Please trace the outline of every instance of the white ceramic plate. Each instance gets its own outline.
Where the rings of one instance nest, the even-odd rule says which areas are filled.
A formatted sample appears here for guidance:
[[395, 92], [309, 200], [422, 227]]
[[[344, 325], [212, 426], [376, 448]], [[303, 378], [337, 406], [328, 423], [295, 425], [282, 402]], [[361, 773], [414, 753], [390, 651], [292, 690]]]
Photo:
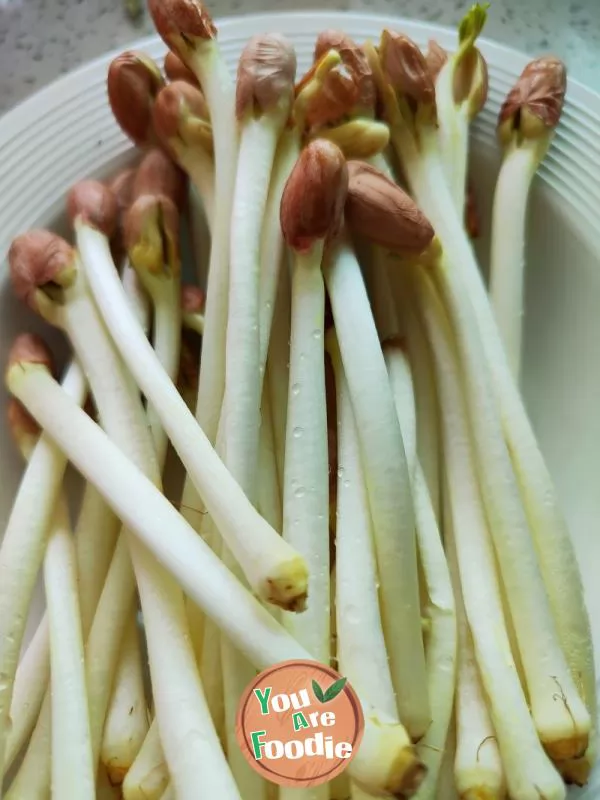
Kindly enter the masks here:
[[[600, 96], [571, 81], [560, 129], [533, 191], [529, 241], [524, 376], [524, 393], [548, 463], [556, 481], [575, 540], [585, 582], [597, 649], [600, 654], [600, 536], [597, 532], [600, 509], [600, 276], [598, 261], [600, 250]], [[105, 72], [114, 52], [59, 80], [0, 119], [0, 265], [14, 235], [35, 226], [62, 225], [63, 197], [72, 183], [85, 176], [103, 176], [113, 171], [131, 155], [131, 147], [114, 123], [105, 96]], [[377, 37], [384, 26], [403, 30], [422, 46], [432, 37], [451, 50], [457, 38], [451, 29], [394, 18], [357, 14], [312, 12], [293, 14], [269, 14], [227, 19], [219, 24], [221, 49], [233, 70], [243, 45], [255, 32], [278, 31], [287, 35], [296, 47], [301, 72], [309, 66], [316, 33], [325, 28], [340, 28], [358, 40]], [[481, 46], [490, 67], [490, 92], [487, 106], [474, 127], [473, 160], [477, 190], [487, 220], [498, 160], [494, 131], [496, 115], [503, 97], [527, 61], [528, 57], [483, 39]], [[0, 362], [4, 365], [8, 347], [16, 332], [41, 326], [12, 298], [5, 263], [0, 274]], [[3, 426], [0, 456], [0, 531], [4, 525], [20, 473], [20, 465]], [[155, 37], [131, 45], [162, 58], [164, 45]], [[573, 795], [589, 800], [600, 797], [600, 775], [597, 771], [593, 787]], [[486, 263], [487, 233], [479, 244], [482, 263]], [[5, 394], [0, 391], [0, 419], [4, 425]]]

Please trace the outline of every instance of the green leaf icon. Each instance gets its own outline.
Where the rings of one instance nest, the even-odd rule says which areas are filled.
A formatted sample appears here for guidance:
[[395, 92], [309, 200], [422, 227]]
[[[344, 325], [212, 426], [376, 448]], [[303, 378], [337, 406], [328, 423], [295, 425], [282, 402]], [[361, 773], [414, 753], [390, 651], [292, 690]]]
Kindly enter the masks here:
[[312, 688], [314, 693], [316, 697], [319, 702], [324, 703], [325, 701], [325, 697], [323, 691], [317, 681], [313, 679], [312, 682]]
[[347, 682], [347, 677], [342, 677], [334, 682], [326, 691], [324, 695], [324, 699], [322, 702], [326, 703], [332, 700], [340, 694]]

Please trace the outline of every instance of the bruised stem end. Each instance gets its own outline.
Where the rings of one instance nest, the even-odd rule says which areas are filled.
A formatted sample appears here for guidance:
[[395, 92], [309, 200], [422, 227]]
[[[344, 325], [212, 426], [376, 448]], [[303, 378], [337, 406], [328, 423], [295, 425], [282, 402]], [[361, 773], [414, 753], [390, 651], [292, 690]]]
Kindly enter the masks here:
[[589, 737], [587, 733], [574, 733], [572, 737], [548, 741], [541, 740], [545, 750], [552, 760], [557, 761], [564, 761], [572, 759], [578, 759], [584, 755], [589, 743]]
[[268, 602], [285, 610], [298, 613], [305, 610], [308, 593], [308, 573], [305, 560], [298, 556], [280, 564], [278, 571], [278, 575], [266, 578], [260, 590], [260, 595]]
[[427, 768], [420, 760], [414, 747], [407, 747], [399, 753], [397, 758], [388, 777], [387, 788], [392, 796], [398, 798], [404, 798], [413, 796], [418, 790], [427, 775]]

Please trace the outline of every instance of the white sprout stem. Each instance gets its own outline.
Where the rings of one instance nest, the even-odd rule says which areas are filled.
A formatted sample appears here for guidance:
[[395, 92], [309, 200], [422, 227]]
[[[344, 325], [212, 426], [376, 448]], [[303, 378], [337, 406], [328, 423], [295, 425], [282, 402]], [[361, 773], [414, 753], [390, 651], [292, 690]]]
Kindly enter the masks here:
[[396, 344], [390, 343], [383, 348], [412, 478], [419, 554], [425, 581], [426, 608], [425, 616], [431, 621], [426, 652], [430, 702], [433, 710], [433, 720], [426, 734], [419, 742], [418, 749], [429, 773], [416, 796], [428, 799], [435, 794], [442, 753], [446, 739], [452, 709], [455, 678], [456, 626], [452, 588], [439, 530], [424, 476], [416, 451], [416, 411], [411, 366], [402, 348]]
[[49, 798], [52, 779], [51, 760], [51, 701], [50, 692], [46, 692], [42, 706], [39, 721], [34, 730], [22, 762], [5, 796], [5, 800], [22, 800], [26, 798]]
[[259, 510], [262, 515], [276, 531], [281, 531], [283, 523], [282, 494], [279, 484], [277, 469], [270, 397], [266, 382], [263, 386], [261, 418], [258, 487], [258, 494], [257, 501]]
[[[131, 309], [146, 337], [148, 337], [154, 322], [152, 304], [150, 297], [140, 278], [128, 257], [124, 257], [121, 272], [121, 281]], [[135, 390], [135, 383], [129, 374], [128, 379], [132, 384]]]
[[[259, 671], [285, 660], [311, 660], [311, 655], [294, 640], [272, 617], [259, 601], [244, 588], [152, 483], [77, 405], [73, 403], [44, 367], [22, 364], [8, 372], [8, 387], [86, 479], [94, 484], [124, 523], [176, 578], [184, 590], [219, 627]], [[385, 724], [372, 714], [366, 716], [362, 744], [349, 768], [358, 781], [374, 790], [399, 790], [394, 782], [398, 759], [405, 749], [405, 733], [402, 726]], [[169, 531], [168, 541], [164, 535], [165, 529]], [[200, 773], [196, 768], [196, 782]]]
[[525, 244], [528, 199], [530, 187], [539, 163], [539, 142], [527, 140], [524, 144], [511, 146], [505, 153], [495, 188], [492, 218], [492, 234], [490, 260], [490, 297], [496, 321], [513, 377], [519, 383], [522, 350], [522, 334], [524, 310]]
[[429, 772], [416, 796], [421, 800], [436, 800], [439, 773], [453, 709], [456, 674], [456, 652], [457, 640], [455, 604], [447, 563], [437, 523], [421, 466], [417, 464], [414, 482], [414, 492], [417, 523], [417, 535], [420, 558], [425, 579], [427, 602], [425, 616], [430, 622], [426, 653], [427, 661], [428, 687], [433, 719], [426, 733], [417, 745], [417, 751]]
[[453, 95], [453, 82], [456, 68], [455, 57], [451, 56], [440, 72], [435, 86], [439, 145], [446, 180], [458, 214], [464, 215], [469, 144], [469, 131], [470, 121], [467, 103], [456, 104]]
[[[381, 342], [400, 333], [400, 325], [389, 273], [389, 258], [386, 250], [373, 244], [370, 248], [370, 262], [365, 272], [366, 280], [373, 308], [373, 313]], [[379, 153], [365, 160], [391, 180], [395, 181], [394, 176], [383, 154]]]
[[196, 488], [192, 482], [188, 474], [186, 474], [183, 487], [181, 499], [179, 507], [181, 513], [189, 524], [199, 533], [203, 523], [203, 519], [206, 514], [202, 500]]
[[112, 784], [117, 785], [121, 784], [140, 750], [148, 732], [149, 725], [144, 683], [144, 670], [137, 623], [137, 609], [134, 605], [129, 615], [122, 645], [119, 663], [115, 675], [111, 700], [104, 726], [101, 753], [101, 758]]
[[[220, 797], [238, 800], [238, 795], [209, 716], [190, 640], [183, 593], [173, 578], [135, 537], [127, 536], [128, 543], [143, 610], [154, 699], [165, 755], [179, 796], [191, 800], [197, 796], [200, 782], [203, 789]], [[81, 299], [71, 290], [74, 296], [62, 308], [70, 338], [83, 363], [105, 429], [123, 451], [156, 485], [160, 486], [160, 467], [152, 457], [152, 443], [147, 427], [145, 414], [139, 396], [131, 392], [130, 383], [123, 378], [124, 369], [99, 317], [92, 313], [93, 304], [84, 299], [86, 288], [81, 274]], [[138, 324], [133, 320], [135, 331], [147, 342]]]
[[[199, 667], [213, 723], [224, 744], [235, 781], [243, 797], [263, 798], [266, 786], [258, 774], [250, 771], [242, 756], [236, 741], [236, 719], [239, 702], [244, 690], [255, 674], [251, 664], [237, 653], [235, 647], [221, 637], [219, 630], [211, 619], [203, 619], [201, 629], [198, 624], [192, 635], [198, 639], [201, 635]], [[204, 539], [213, 547], [220, 547], [222, 559], [228, 568], [243, 582], [243, 577], [230, 552], [220, 540], [213, 521], [209, 515], [205, 515], [200, 532]], [[259, 463], [259, 489], [264, 486], [269, 471], [271, 479], [268, 489], [272, 489], [272, 479], [277, 484], [277, 478], [271, 453], [269, 465], [271, 469], [265, 470], [263, 464]], [[276, 529], [281, 529], [281, 509], [278, 484], [275, 485], [275, 497], [269, 496], [265, 501], [272, 512], [276, 501], [279, 507], [275, 511], [279, 524]], [[225, 441], [225, 423], [222, 415], [217, 436], [217, 451], [226, 458]], [[259, 505], [259, 509], [269, 522], [273, 522]], [[267, 421], [263, 413], [263, 423]], [[271, 607], [272, 614], [277, 609]]]
[[[109, 766], [109, 761], [116, 762], [110, 767], [111, 783], [121, 783], [123, 776], [140, 746], [147, 729], [145, 694], [143, 682], [132, 680], [139, 665], [141, 675], [141, 655], [139, 640], [129, 641], [126, 632], [113, 682], [111, 700], [106, 715], [102, 742], [101, 761]], [[93, 485], [87, 483], [76, 532], [76, 549], [80, 587], [80, 602], [82, 606], [82, 629], [86, 640], [90, 630], [115, 549], [120, 524]], [[128, 628], [136, 625], [137, 606], [130, 604]]]
[[259, 326], [260, 338], [260, 372], [264, 374], [268, 355], [281, 270], [287, 267], [286, 248], [281, 229], [280, 216], [280, 206], [284, 188], [299, 155], [301, 147], [300, 134], [294, 126], [283, 131], [280, 137], [272, 172], [268, 196], [264, 214], [260, 250], [260, 282], [259, 286], [260, 318]]
[[110, 701], [112, 684], [122, 650], [122, 643], [129, 616], [134, 613], [135, 581], [126, 537], [121, 535], [118, 540], [88, 636], [86, 644], [86, 663], [92, 737], [95, 755], [100, 755], [103, 727]]
[[500, 576], [500, 589], [509, 640], [515, 663], [515, 666], [521, 682], [521, 685], [525, 687], [527, 683], [522, 661], [522, 657], [520, 651], [510, 608], [506, 587]]
[[[86, 650], [88, 685], [93, 688], [90, 705], [91, 710], [100, 709], [91, 719], [98, 718], [103, 720], [109, 698], [112, 676], [120, 654], [123, 631], [127, 619], [135, 620], [135, 608], [132, 602], [134, 586], [127, 548], [123, 540], [113, 562], [112, 557], [115, 553], [115, 544], [121, 524], [92, 484], [87, 484], [76, 529], [76, 548], [83, 637], [86, 641]], [[133, 701], [137, 706], [136, 695], [130, 694], [128, 711]], [[137, 697], [143, 700], [144, 692], [138, 689]], [[129, 608], [129, 615], [123, 610]]]
[[[189, 472], [186, 472], [180, 504], [180, 512], [186, 520], [204, 539], [214, 549], [216, 541], [220, 539], [219, 535], [210, 516], [206, 511], [205, 507], [196, 487], [192, 481]], [[220, 421], [217, 436], [216, 450], [220, 453], [219, 441], [224, 435], [224, 422], [223, 417]], [[194, 640], [197, 633], [193, 630], [191, 632]], [[195, 644], [198, 650], [202, 649]]]
[[580, 751], [582, 743], [586, 746], [590, 727], [590, 717], [578, 694], [562, 649], [541, 569], [502, 428], [488, 363], [477, 330], [477, 323], [471, 302], [458, 275], [449, 275], [449, 266], [441, 261], [434, 273], [449, 314], [460, 355], [482, 493], [522, 661], [533, 716], [541, 739], [546, 747]]
[[564, 786], [545, 753], [539, 740], [515, 666], [506, 629], [494, 551], [479, 487], [479, 475], [473, 454], [466, 400], [462, 389], [460, 368], [455, 350], [454, 337], [439, 300], [427, 278], [415, 273], [419, 314], [424, 323], [434, 356], [439, 391], [446, 472], [462, 592], [482, 682], [485, 690], [510, 792], [516, 797], [537, 798], [541, 792], [545, 798], [564, 798]]
[[[418, 468], [423, 474], [418, 452], [418, 447], [415, 389], [411, 366], [408, 356], [404, 352], [407, 348], [408, 332], [415, 321], [414, 310], [407, 308], [406, 289], [402, 288], [402, 302], [398, 306], [401, 318], [401, 334], [384, 342], [382, 347], [397, 415], [400, 423], [411, 482], [411, 488], [415, 510], [415, 523], [417, 528], [419, 521], [417, 517], [417, 498], [415, 494], [415, 476]], [[428, 638], [431, 627], [431, 620], [427, 617], [429, 602], [426, 577], [423, 568], [423, 564], [418, 554], [417, 560], [422, 634], [427, 658]], [[395, 283], [399, 282], [400, 275], [394, 277]], [[429, 504], [433, 507], [429, 492]], [[396, 272], [401, 272], [396, 264]]]
[[172, 784], [169, 784], [165, 790], [165, 791], [161, 796], [160, 800], [176, 800], [175, 790]]
[[221, 55], [216, 40], [198, 42], [189, 64], [199, 80], [208, 104], [213, 132], [215, 170], [214, 175], [215, 198], [214, 203], [214, 219], [211, 228], [212, 240], [206, 299], [205, 330], [198, 393], [198, 406], [199, 422], [210, 443], [215, 442], [225, 387], [225, 361], [228, 308], [230, 246], [230, 230], [238, 151], [238, 126], [235, 114], [235, 89], [226, 64]]
[[284, 624], [293, 636], [321, 662], [326, 663], [330, 655], [329, 516], [329, 477], [327, 416], [325, 386], [324, 333], [325, 290], [321, 267], [323, 245], [322, 241], [314, 244], [306, 254], [295, 253], [292, 271], [292, 304], [288, 401], [283, 496], [283, 537], [304, 556], [309, 568], [309, 605], [302, 614], [284, 614]]
[[[214, 162], [203, 149], [197, 148], [199, 152], [196, 159], [196, 150], [183, 147], [178, 150], [178, 161], [188, 174], [195, 189], [203, 204], [209, 229], [212, 230], [214, 222]], [[186, 472], [181, 499], [180, 510], [188, 522], [199, 532], [205, 511], [202, 499], [192, 481], [189, 473]], [[191, 233], [196, 261], [196, 270], [201, 270], [198, 274], [200, 285], [205, 288], [207, 282], [207, 268], [199, 251], [204, 251], [205, 243], [200, 241], [200, 226], [197, 212], [195, 212], [194, 201], [191, 205]], [[201, 331], [196, 324], [198, 315], [189, 315], [183, 314], [183, 324], [193, 329], [203, 336], [205, 325], [205, 315], [201, 316]], [[195, 397], [194, 412], [199, 424], [203, 422], [203, 410], [200, 393]], [[202, 631], [196, 631], [196, 625], [191, 623], [191, 631], [195, 648], [199, 652], [202, 635]], [[194, 317], [194, 326], [188, 325], [191, 320], [185, 317]], [[196, 609], [190, 613], [196, 618]], [[190, 616], [190, 623], [194, 621]]]
[[145, 335], [148, 336], [150, 332], [152, 316], [151, 305], [150, 299], [136, 271], [131, 265], [130, 261], [126, 259], [123, 266], [121, 278], [125, 293], [130, 303], [133, 312]]
[[[267, 800], [267, 783], [260, 774], [249, 765], [239, 746], [236, 734], [237, 712], [245, 690], [256, 676], [256, 671], [251, 662], [240, 654], [234, 644], [224, 636], [219, 636], [223, 682], [225, 748], [229, 765], [241, 798], [253, 798], [253, 800]], [[224, 545], [222, 557], [224, 564], [231, 569], [234, 575], [239, 571], [231, 555]]]
[[[224, 671], [222, 667], [221, 642], [221, 633], [219, 628], [211, 618], [205, 617], [202, 635], [202, 657], [199, 665], [201, 678], [206, 694], [212, 720], [223, 745], [226, 746], [224, 679]], [[203, 518], [200, 533], [204, 542], [222, 559], [225, 552], [228, 552], [212, 518], [206, 513]], [[225, 429], [224, 416], [222, 416], [219, 426], [216, 445], [218, 453], [223, 456], [225, 452]], [[239, 571], [233, 573], [239, 581]], [[235, 560], [232, 566], [236, 569]]]
[[511, 376], [506, 356], [481, 272], [478, 267], [472, 247], [444, 182], [440, 161], [434, 138], [430, 131], [423, 131], [424, 155], [419, 156], [413, 143], [404, 136], [396, 136], [397, 151], [404, 153], [412, 187], [418, 202], [431, 221], [442, 244], [446, 260], [465, 289], [471, 301], [483, 349], [492, 374], [507, 437], [511, 439], [511, 415], [508, 409], [514, 408], [519, 396], [517, 387]]
[[203, 640], [204, 636], [205, 620], [204, 613], [188, 598], [186, 598], [187, 615], [190, 633], [191, 641], [197, 664], [200, 665], [202, 657]]
[[[438, 795], [436, 800], [460, 800], [454, 777], [454, 764], [456, 753], [456, 738], [455, 721], [453, 717], [450, 727], [443, 754], [438, 784]], [[489, 800], [498, 800], [492, 796]], [[503, 800], [504, 795], [500, 797]]]
[[209, 440], [192, 415], [172, 382], [161, 367], [151, 345], [143, 335], [129, 309], [113, 265], [107, 240], [101, 233], [78, 222], [77, 237], [92, 290], [113, 338], [139, 387], [160, 414], [165, 430], [187, 469], [218, 529], [244, 570], [249, 583], [262, 598], [278, 601], [280, 591], [283, 595], [282, 603], [288, 602], [288, 587], [292, 595], [304, 590], [304, 565], [301, 559], [280, 537], [257, 512], [211, 446]]
[[389, 268], [395, 271], [393, 283], [394, 293], [401, 318], [410, 334], [407, 338], [407, 349], [412, 370], [417, 416], [416, 422], [417, 454], [426, 479], [430, 497], [439, 525], [441, 522], [441, 494], [442, 484], [440, 476], [442, 456], [441, 443], [439, 401], [434, 372], [432, 354], [420, 321], [415, 317], [414, 310], [406, 298], [405, 278], [400, 267], [397, 263]]
[[129, 607], [125, 623], [125, 633], [120, 647], [113, 657], [102, 661], [111, 664], [110, 674], [115, 676], [107, 699], [103, 688], [101, 708], [105, 710], [105, 718], [100, 747], [100, 759], [110, 776], [111, 783], [117, 786], [121, 784], [124, 777], [142, 745], [148, 730], [148, 713], [143, 675], [141, 644], [138, 638], [130, 636], [130, 632], [137, 624], [137, 603]]
[[[198, 283], [202, 288], [206, 287], [208, 271], [208, 264], [210, 253], [210, 228], [206, 211], [199, 192], [194, 183], [190, 181], [188, 187], [187, 210], [186, 219], [187, 225], [188, 241], [191, 251], [192, 266]], [[196, 398], [194, 395], [194, 408]]]
[[[221, 730], [224, 747], [232, 774], [241, 796], [266, 800], [267, 785], [260, 774], [251, 769], [239, 747], [236, 732], [238, 707], [245, 689], [255, 676], [256, 672], [251, 662], [238, 652], [234, 644], [221, 634], [217, 628], [209, 622], [207, 635], [213, 637], [214, 646], [218, 647], [219, 655], [208, 653], [209, 641], [203, 642], [203, 651], [207, 656], [201, 663], [201, 675], [208, 677], [206, 688], [214, 694], [210, 701], [209, 708], [216, 728]], [[225, 411], [228, 401], [228, 386], [226, 386], [224, 407], [217, 435], [217, 450], [227, 464], [229, 456], [227, 445], [227, 415]], [[243, 573], [227, 545], [221, 540], [220, 553], [222, 562], [242, 584], [246, 585]], [[208, 529], [209, 540], [216, 532], [213, 522], [208, 516], [204, 527]], [[219, 669], [219, 674], [212, 676], [207, 675], [207, 669]]]
[[[84, 796], [93, 796], [94, 787], [80, 612], [77, 594], [77, 574], [68, 511], [62, 494], [58, 500], [51, 525], [51, 531], [44, 560], [44, 570], [48, 611], [44, 615], [17, 670], [11, 706], [11, 729], [7, 743], [5, 766], [7, 772], [36, 724], [44, 731], [50, 726], [50, 704], [44, 703], [42, 717], [38, 717], [48, 684], [50, 661], [50, 647], [52, 643], [52, 676], [55, 689], [52, 696], [55, 707], [51, 732], [55, 742], [52, 751], [54, 765], [52, 772], [57, 793], [81, 786]], [[75, 728], [75, 738], [65, 735], [65, 729]], [[46, 754], [50, 761], [50, 749]]]
[[[0, 786], [4, 771], [6, 745], [9, 732], [9, 711], [11, 706], [14, 682], [30, 604], [38, 574], [42, 565], [55, 504], [59, 494], [66, 465], [66, 457], [52, 442], [42, 435], [36, 445], [21, 481], [9, 518], [0, 549]], [[64, 379], [65, 390], [80, 404], [85, 400], [86, 384], [82, 371], [76, 363], [72, 363]]]
[[411, 362], [414, 366], [414, 378], [417, 413], [417, 452], [426, 480], [430, 497], [438, 523], [441, 521], [441, 507], [442, 483], [440, 474], [442, 461], [442, 446], [441, 441], [439, 399], [435, 378], [432, 354], [420, 325], [411, 329], [411, 335], [408, 342], [408, 350]]
[[[151, 476], [156, 484], [160, 486], [160, 471], [158, 461], [150, 440], [141, 399], [135, 385], [129, 378], [127, 368], [109, 337], [108, 330], [92, 298], [82, 265], [78, 264], [77, 280], [66, 290], [65, 302], [56, 307], [56, 322], [68, 335], [74, 350], [82, 365], [98, 410], [99, 421], [103, 428], [114, 431], [113, 437], [123, 439], [123, 450], [131, 454], [131, 458], [141, 462], [146, 473]], [[129, 308], [127, 299], [116, 271], [115, 278], [121, 289], [124, 304]], [[143, 337], [142, 330], [132, 314], [136, 330]]]
[[354, 253], [345, 239], [331, 250], [325, 263], [324, 272], [360, 440], [372, 518], [379, 575], [382, 618], [400, 718], [413, 738], [420, 738], [428, 728], [431, 718], [427, 689], [424, 648], [422, 639], [414, 514], [408, 466], [384, 359], [360, 269]]
[[[381, 340], [398, 335], [400, 323], [395, 305], [390, 276], [388, 270], [388, 259], [387, 252], [382, 248], [372, 245], [372, 268], [367, 271], [372, 285], [372, 300], [375, 319]], [[385, 157], [381, 152], [365, 160], [391, 180], [396, 181], [393, 173]]]
[[454, 596], [447, 562], [439, 529], [423, 472], [416, 456], [416, 415], [414, 394], [410, 364], [402, 349], [396, 346], [386, 348], [386, 360], [396, 407], [405, 443], [411, 443], [407, 447], [408, 464], [413, 464], [412, 481], [420, 562], [424, 576], [426, 601], [425, 616], [430, 623], [426, 652], [429, 697], [432, 710], [432, 722], [416, 749], [429, 770], [416, 796], [421, 800], [435, 800], [441, 763], [453, 708], [456, 671], [457, 632]]
[[[79, 356], [98, 406], [100, 418], [105, 426], [123, 440], [123, 444], [153, 477], [156, 483], [160, 483], [160, 475], [155, 453], [147, 429], [146, 418], [137, 389], [112, 343], [91, 297], [81, 269], [75, 284], [69, 288], [67, 302], [58, 308], [57, 322], [68, 332], [75, 351]], [[130, 557], [127, 546], [116, 547], [99, 603], [100, 612], [92, 625], [86, 645], [86, 663], [91, 736], [94, 764], [98, 763], [101, 749], [103, 730], [111, 696], [111, 689], [120, 654], [127, 613], [133, 614], [132, 601], [135, 587]], [[142, 692], [141, 697], [129, 697], [129, 705], [144, 701]], [[112, 586], [112, 594], [107, 597], [107, 586]], [[116, 578], [116, 587], [111, 579], [110, 571]], [[134, 322], [143, 337], [138, 321]]]
[[[178, 163], [187, 174], [201, 201], [209, 231], [212, 232], [214, 225], [215, 203], [215, 169], [213, 159], [204, 148], [199, 146], [192, 148], [176, 145], [175, 150]], [[195, 208], [195, 213], [199, 212]]]
[[[11, 375], [9, 388], [60, 447], [83, 475], [95, 485], [123, 522], [165, 566], [177, 579], [182, 587], [228, 635], [245, 655], [260, 669], [286, 659], [306, 657], [306, 653], [272, 618], [269, 613], [230, 573], [215, 554], [189, 526], [154, 485], [121, 451], [85, 413], [74, 414], [75, 406], [46, 371], [34, 368], [19, 369]], [[164, 530], [169, 530], [169, 538], [164, 537]]]
[[[222, 681], [220, 666], [216, 668], [212, 663], [204, 674], [202, 667], [203, 662], [207, 655], [204, 643], [207, 627], [215, 628], [211, 621], [206, 619], [201, 609], [188, 597], [187, 602], [187, 609], [191, 640], [206, 695], [210, 712], [218, 734], [223, 726], [218, 726], [214, 710], [214, 704], [220, 700], [222, 705], [222, 691], [215, 691], [214, 680]], [[201, 499], [188, 474], [186, 473], [180, 505], [180, 512], [185, 519], [213, 550], [220, 545], [221, 540], [212, 520], [205, 510]], [[215, 649], [210, 652], [209, 657], [220, 659], [220, 649], [218, 645], [213, 643]]]
[[382, 342], [399, 334], [401, 324], [399, 319], [392, 289], [392, 285], [388, 272], [388, 254], [384, 249], [373, 244], [369, 247], [370, 255], [369, 264], [364, 270], [366, 283], [369, 293], [379, 337]]
[[593, 647], [582, 582], [573, 544], [552, 478], [540, 449], [508, 360], [489, 303], [486, 290], [475, 261], [464, 261], [460, 274], [471, 296], [487, 361], [492, 373], [499, 404], [504, 432], [518, 480], [536, 550], [562, 647], [574, 680], [581, 690], [594, 723], [596, 719], [596, 689]]
[[461, 797], [483, 795], [492, 800], [503, 800], [506, 795], [506, 786], [502, 762], [479, 671], [463, 600], [448, 484], [446, 478], [444, 496], [444, 529], [447, 557], [455, 598], [458, 640], [457, 655], [457, 679], [455, 703], [455, 751], [452, 770], [453, 778]]
[[89, 632], [114, 552], [121, 523], [92, 484], [86, 484], [75, 530], [75, 538], [82, 626], [85, 637]]
[[169, 783], [169, 773], [162, 749], [158, 724], [155, 718], [150, 726], [148, 733], [136, 758], [124, 779], [122, 788], [124, 800], [159, 800]]
[[288, 252], [286, 248], [282, 257], [275, 303], [266, 370], [266, 378], [271, 407], [277, 471], [280, 487], [284, 484], [285, 456], [289, 376], [291, 309], [291, 276], [288, 261]]
[[229, 307], [226, 347], [226, 380], [224, 410], [227, 451], [226, 465], [251, 501], [255, 503], [257, 484], [256, 466], [259, 450], [260, 412], [263, 376], [261, 367], [260, 328], [260, 302], [259, 298], [261, 233], [269, 189], [270, 178], [283, 119], [281, 111], [276, 108], [256, 118], [251, 114], [242, 124], [231, 225]]
[[49, 657], [50, 647], [47, 613], [45, 613], [19, 663], [15, 678], [10, 714], [12, 724], [7, 741], [5, 757], [5, 772], [8, 772], [31, 734], [37, 721], [48, 684], [50, 665]]
[[[589, 730], [589, 716], [581, 706], [560, 645], [589, 672], [591, 651], [585, 632], [588, 622], [574, 551], [557, 502], [555, 491], [509, 368], [482, 277], [471, 247], [444, 180], [434, 131], [421, 130], [422, 154], [417, 152], [414, 142], [397, 130], [393, 139], [403, 159], [416, 199], [430, 219], [443, 246], [445, 267], [435, 273], [443, 284], [445, 301], [452, 309], [469, 388], [468, 395], [478, 459], [480, 463], [483, 493], [528, 682], [534, 716], [542, 738], [549, 746], [556, 737], [560, 742], [567, 728], [586, 737]], [[558, 574], [568, 583], [575, 582], [573, 594], [565, 599], [563, 582], [556, 579]], [[577, 642], [564, 623], [567, 618], [580, 637]], [[510, 461], [512, 457], [518, 477], [518, 486]], [[489, 446], [496, 450], [484, 454], [481, 448]], [[487, 436], [481, 438], [484, 422]], [[545, 665], [539, 663], [543, 652]], [[566, 757], [561, 744], [561, 757]]]
[[522, 400], [514, 382], [509, 382], [510, 376], [506, 373], [506, 391], [502, 395], [504, 414], [503, 426], [525, 505], [539, 562], [561, 645], [572, 677], [586, 704], [594, 729], [590, 738], [590, 747], [594, 747], [597, 728], [597, 698], [595, 660], [590, 624], [580, 572], [573, 544], [565, 518], [559, 506], [556, 490], [537, 441]]
[[[236, 646], [215, 627], [209, 623], [208, 634], [214, 636], [214, 643], [219, 649], [219, 656], [212, 655], [201, 663], [201, 674], [206, 675], [207, 667], [220, 668], [220, 675], [208, 678], [207, 686], [214, 695], [210, 706], [211, 714], [220, 726], [222, 713], [222, 739], [230, 768], [241, 797], [267, 800], [267, 785], [260, 774], [250, 768], [239, 747], [236, 732], [238, 708], [245, 689], [255, 677], [256, 673], [252, 663], [237, 651]], [[246, 584], [242, 571], [225, 543], [221, 541], [221, 561], [242, 584]], [[217, 438], [217, 446], [226, 461], [228, 454], [224, 432], [225, 426], [221, 421]], [[212, 647], [207, 640], [203, 647]]]
[[417, 447], [417, 415], [415, 393], [411, 362], [404, 350], [404, 342], [391, 340], [383, 343], [383, 351], [397, 415], [400, 422], [407, 462], [411, 476], [414, 480], [418, 462]]
[[44, 580], [50, 638], [52, 742], [52, 794], [57, 797], [95, 798], [95, 770], [93, 762], [86, 684], [84, 649], [79, 606], [75, 550], [65, 497], [58, 498], [44, 560]]
[[[121, 524], [92, 484], [86, 484], [75, 532], [75, 541], [81, 624], [84, 640], [87, 639], [108, 570]], [[7, 742], [6, 759], [6, 769], [9, 769], [36, 724], [44, 695], [48, 686], [50, 645], [47, 619], [45, 614], [32, 640], [19, 664], [16, 675], [11, 710], [12, 725]]]
[[329, 349], [335, 373], [338, 445], [337, 510], [336, 539], [336, 599], [337, 657], [340, 671], [346, 676], [365, 702], [379, 709], [391, 720], [398, 719], [398, 715], [380, 614], [377, 587], [379, 581], [375, 559], [371, 520], [365, 478], [361, 461], [360, 445], [350, 397], [337, 342], [331, 337]]
[[[152, 344], [159, 362], [171, 381], [175, 381], [178, 373], [180, 358], [182, 314], [181, 309], [181, 288], [180, 279], [174, 275], [156, 277], [149, 274], [148, 285], [154, 308], [154, 320]], [[156, 409], [150, 403], [147, 410], [148, 422], [151, 429], [158, 462], [162, 471], [166, 459], [168, 444], [168, 438]]]
[[224, 672], [222, 666], [221, 643], [221, 634], [219, 626], [212, 619], [206, 618], [203, 631], [202, 650], [202, 658], [200, 664], [200, 675], [207, 697], [211, 718], [223, 744], [226, 740], [225, 721]]

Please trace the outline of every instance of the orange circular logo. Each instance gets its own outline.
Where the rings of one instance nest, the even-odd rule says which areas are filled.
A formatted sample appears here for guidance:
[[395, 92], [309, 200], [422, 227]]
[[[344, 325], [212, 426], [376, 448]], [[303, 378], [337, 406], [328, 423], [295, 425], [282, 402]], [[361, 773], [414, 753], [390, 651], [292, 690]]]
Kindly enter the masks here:
[[278, 785], [294, 787], [309, 787], [329, 782], [347, 767], [358, 749], [364, 730], [364, 718], [359, 700], [345, 678], [329, 667], [313, 661], [287, 661], [276, 665], [260, 673], [243, 695], [238, 712], [236, 731], [239, 744], [248, 763], [266, 779]]

